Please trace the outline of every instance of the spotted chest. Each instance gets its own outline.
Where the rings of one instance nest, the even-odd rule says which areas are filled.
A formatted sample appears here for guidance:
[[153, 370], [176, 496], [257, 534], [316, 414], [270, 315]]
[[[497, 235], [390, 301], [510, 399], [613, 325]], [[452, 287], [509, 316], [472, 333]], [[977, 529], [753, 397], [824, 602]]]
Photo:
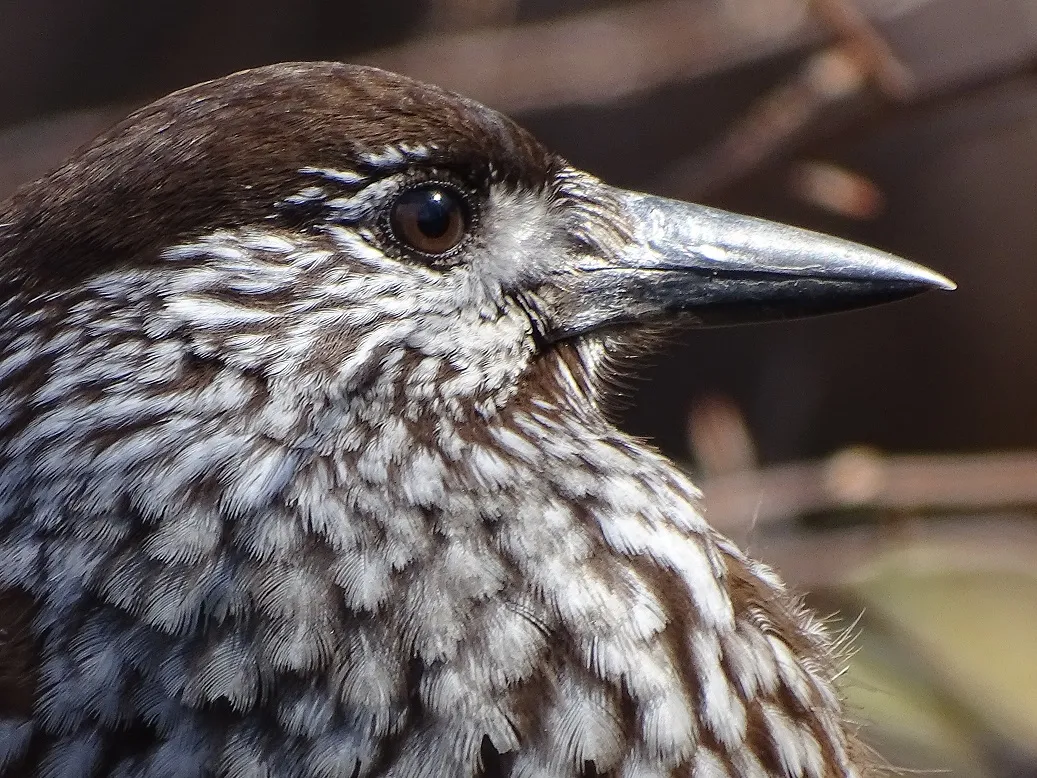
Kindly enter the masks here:
[[[176, 447], [185, 462], [137, 455], [137, 471], [119, 470], [118, 485], [106, 484], [103, 456], [76, 470], [89, 477], [58, 479], [50, 504], [34, 484], [32, 505], [8, 503], [2, 551], [12, 561], [3, 583], [39, 595], [36, 634], [42, 646], [36, 720], [7, 719], [3, 743], [12, 765], [27, 748], [46, 748], [57, 776], [72, 763], [140, 775], [199, 774], [245, 775], [257, 761], [285, 774], [476, 775], [490, 750], [508, 756], [510, 774], [580, 775], [591, 762], [601, 774], [829, 775], [824, 765], [846, 757], [839, 721], [803, 714], [837, 706], [823, 666], [811, 675], [775, 624], [799, 616], [776, 581], [737, 602], [733, 582], [769, 580], [708, 529], [693, 508], [693, 489], [662, 460], [590, 417], [573, 423], [548, 402], [506, 412], [495, 423], [371, 426], [346, 408], [339, 428], [370, 439], [335, 447], [335, 457], [289, 449], [243, 430], [220, 443], [203, 424]], [[140, 752], [113, 765], [104, 762], [121, 729], [146, 732]], [[169, 491], [170, 477], [185, 463], [184, 492]], [[743, 744], [761, 738], [770, 749], [747, 751]], [[253, 407], [257, 428], [262, 429], [263, 410]], [[216, 473], [220, 489], [203, 486]]]

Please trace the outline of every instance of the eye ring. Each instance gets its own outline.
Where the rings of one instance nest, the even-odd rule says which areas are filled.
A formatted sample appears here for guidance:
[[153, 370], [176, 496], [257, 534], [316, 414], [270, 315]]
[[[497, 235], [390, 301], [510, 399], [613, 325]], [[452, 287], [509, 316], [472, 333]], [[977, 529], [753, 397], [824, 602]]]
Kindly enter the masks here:
[[392, 234], [397, 243], [406, 249], [428, 257], [441, 258], [449, 256], [458, 250], [470, 233], [472, 216], [467, 197], [454, 186], [439, 181], [431, 181], [407, 188], [396, 197], [389, 209], [388, 222]]

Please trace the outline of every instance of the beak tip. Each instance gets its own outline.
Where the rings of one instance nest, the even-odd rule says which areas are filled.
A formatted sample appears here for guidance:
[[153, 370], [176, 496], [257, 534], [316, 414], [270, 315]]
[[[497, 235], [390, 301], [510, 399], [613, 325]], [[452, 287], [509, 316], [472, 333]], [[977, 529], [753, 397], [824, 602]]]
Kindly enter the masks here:
[[911, 263], [911, 276], [910, 280], [917, 282], [924, 287], [919, 291], [924, 291], [928, 289], [935, 289], [945, 291], [953, 291], [957, 289], [957, 284], [950, 279], [926, 267]]

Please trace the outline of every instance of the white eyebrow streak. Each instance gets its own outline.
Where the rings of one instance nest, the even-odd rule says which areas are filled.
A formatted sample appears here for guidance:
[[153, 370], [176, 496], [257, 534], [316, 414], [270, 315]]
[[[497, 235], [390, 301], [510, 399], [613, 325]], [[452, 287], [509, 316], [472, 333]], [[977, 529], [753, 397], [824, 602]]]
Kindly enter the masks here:
[[321, 177], [337, 183], [349, 186], [355, 186], [366, 181], [367, 177], [354, 171], [329, 168], [313, 167], [308, 166], [300, 169], [299, 173], [305, 175], [312, 175]]
[[295, 194], [288, 197], [278, 203], [278, 205], [304, 205], [309, 203], [322, 201], [327, 198], [327, 192], [323, 187], [317, 186], [307, 186]]
[[325, 205], [334, 215], [335, 219], [353, 222], [360, 220], [393, 193], [398, 188], [398, 183], [391, 178], [376, 180], [358, 191], [352, 192], [326, 201]]
[[387, 167], [396, 166], [406, 162], [419, 162], [428, 159], [435, 147], [422, 144], [413, 144], [403, 143], [396, 145], [388, 146], [377, 152], [373, 151], [362, 154], [360, 158], [364, 163], [374, 167]]

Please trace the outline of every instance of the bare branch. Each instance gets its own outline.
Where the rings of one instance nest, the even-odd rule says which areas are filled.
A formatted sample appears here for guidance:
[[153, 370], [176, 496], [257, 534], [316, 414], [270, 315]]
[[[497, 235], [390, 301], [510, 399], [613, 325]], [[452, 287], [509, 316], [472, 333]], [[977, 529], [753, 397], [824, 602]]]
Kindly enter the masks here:
[[823, 531], [802, 530], [769, 536], [754, 544], [753, 553], [778, 569], [791, 584], [806, 591], [840, 588], [858, 577], [870, 566], [895, 553], [903, 555], [904, 566], [919, 575], [935, 572], [952, 575], [991, 571], [1033, 577], [1037, 548], [1037, 523], [1030, 514], [1009, 514], [991, 517], [965, 516], [910, 520], [892, 525], [881, 524], [827, 529]]
[[806, 15], [804, 0], [770, 0], [766, 17], [743, 13], [739, 6], [753, 4], [744, 0], [721, 2], [689, 2], [685, 0], [660, 0], [630, 4], [542, 22], [432, 37], [369, 53], [361, 58], [365, 62], [412, 75], [451, 88], [510, 112], [607, 102], [675, 81], [684, 81], [798, 47], [818, 38], [819, 26]]
[[[502, 110], [514, 112], [609, 102], [669, 84], [689, 81], [816, 44], [835, 31], [837, 37], [849, 36], [878, 68], [877, 76], [893, 94], [904, 87], [905, 68], [909, 68], [916, 94], [932, 94], [989, 74], [1017, 68], [1037, 53], [1037, 19], [1028, 0], [989, 0], [984, 3], [963, 3], [958, 0], [857, 0], [854, 6], [822, 0], [826, 26], [807, 12], [807, 0], [648, 0], [532, 23], [438, 35], [367, 53], [360, 60], [427, 80], [472, 96]], [[949, 32], [962, 36], [961, 45], [945, 46]], [[892, 39], [888, 41], [878, 34], [880, 29]]]
[[1037, 451], [964, 456], [885, 456], [868, 450], [850, 449], [821, 462], [793, 464], [722, 476], [708, 480], [702, 487], [711, 524], [735, 533], [753, 520], [761, 526], [794, 521], [805, 515], [861, 509], [903, 513], [940, 511], [974, 513], [1022, 507], [1037, 507]]

